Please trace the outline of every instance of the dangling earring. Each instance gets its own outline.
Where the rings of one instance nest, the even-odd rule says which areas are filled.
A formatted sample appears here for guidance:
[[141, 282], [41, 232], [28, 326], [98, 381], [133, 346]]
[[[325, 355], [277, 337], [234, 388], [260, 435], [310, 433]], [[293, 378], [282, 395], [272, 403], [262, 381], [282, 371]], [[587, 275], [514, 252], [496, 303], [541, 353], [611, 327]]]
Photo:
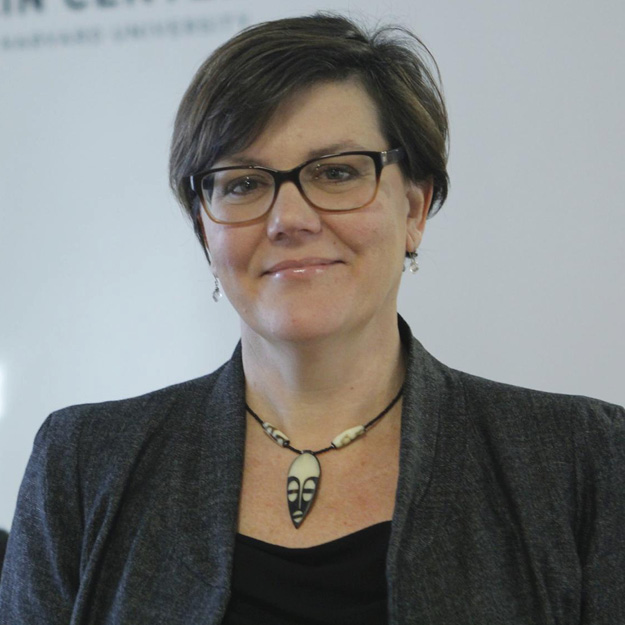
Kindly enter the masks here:
[[409, 253], [408, 255], [410, 259], [410, 264], [409, 268], [410, 272], [414, 274], [415, 273], [419, 270], [419, 266], [417, 260], [418, 253], [415, 249], [415, 251]]
[[215, 276], [215, 285], [214, 290], [212, 294], [212, 298], [215, 303], [217, 303], [221, 298], [223, 294], [222, 293], [219, 282], [218, 278]]

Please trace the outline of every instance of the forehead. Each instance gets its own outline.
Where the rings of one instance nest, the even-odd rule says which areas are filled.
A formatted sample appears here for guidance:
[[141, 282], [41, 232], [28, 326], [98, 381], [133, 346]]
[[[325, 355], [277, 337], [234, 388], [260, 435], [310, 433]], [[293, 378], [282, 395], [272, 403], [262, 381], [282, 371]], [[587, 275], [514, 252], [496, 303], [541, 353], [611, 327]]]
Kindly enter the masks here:
[[246, 148], [224, 159], [232, 162], [243, 161], [281, 168], [292, 167], [305, 160], [325, 154], [350, 150], [383, 150], [388, 148], [381, 130], [377, 105], [359, 80], [351, 79], [345, 81], [320, 83], [298, 91], [280, 104], [260, 133]]

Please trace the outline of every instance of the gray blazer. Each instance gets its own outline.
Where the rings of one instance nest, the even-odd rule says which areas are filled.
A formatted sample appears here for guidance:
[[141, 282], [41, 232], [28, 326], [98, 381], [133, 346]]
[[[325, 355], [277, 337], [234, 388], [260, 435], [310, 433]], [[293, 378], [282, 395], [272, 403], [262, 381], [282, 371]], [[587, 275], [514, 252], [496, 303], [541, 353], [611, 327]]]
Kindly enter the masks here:
[[[450, 369], [429, 356], [400, 319], [402, 338], [408, 353], [402, 423], [400, 470], [387, 564], [389, 622], [395, 625], [616, 625], [625, 623], [625, 414], [622, 408], [586, 398], [554, 395], [499, 384]], [[114, 625], [207, 625], [220, 623], [227, 605], [242, 471], [244, 435], [244, 382], [239, 345], [230, 361], [211, 375], [128, 400], [74, 407], [52, 414], [39, 431], [20, 492], [0, 586], [0, 623], [4, 625]]]

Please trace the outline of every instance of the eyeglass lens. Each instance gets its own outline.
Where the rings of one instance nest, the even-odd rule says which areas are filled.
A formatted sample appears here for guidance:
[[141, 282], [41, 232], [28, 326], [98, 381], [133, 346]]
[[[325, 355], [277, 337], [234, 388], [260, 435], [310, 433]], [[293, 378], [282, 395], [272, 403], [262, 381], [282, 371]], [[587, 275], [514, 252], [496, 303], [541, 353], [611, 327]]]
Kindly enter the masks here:
[[[352, 154], [321, 158], [306, 165], [299, 173], [299, 180], [302, 192], [308, 201], [316, 207], [327, 210], [349, 210], [362, 207], [372, 200], [375, 194], [377, 183], [375, 162], [371, 156], [360, 154]], [[239, 167], [210, 173], [204, 177], [201, 184], [202, 193], [208, 209], [212, 216], [221, 221], [231, 223], [241, 222], [254, 219], [264, 214], [273, 203], [275, 192], [275, 178], [270, 172], [259, 169]]]

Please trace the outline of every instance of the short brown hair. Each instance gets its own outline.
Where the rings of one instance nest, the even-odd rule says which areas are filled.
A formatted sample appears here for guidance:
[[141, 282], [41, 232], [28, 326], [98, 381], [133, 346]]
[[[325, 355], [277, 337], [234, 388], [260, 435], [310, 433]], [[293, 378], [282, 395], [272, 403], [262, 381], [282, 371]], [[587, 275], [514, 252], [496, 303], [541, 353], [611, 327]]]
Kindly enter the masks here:
[[449, 183], [447, 171], [448, 121], [436, 62], [423, 43], [408, 30], [397, 26], [378, 28], [370, 32], [343, 16], [324, 13], [266, 22], [245, 29], [214, 51], [198, 70], [181, 102], [175, 122], [170, 157], [170, 185], [185, 210], [193, 220], [201, 243], [202, 237], [198, 228], [199, 202], [185, 177], [210, 168], [218, 159], [245, 149], [257, 138], [280, 104], [296, 92], [320, 82], [358, 78], [377, 105], [382, 132], [392, 148], [403, 146], [408, 156], [401, 165], [404, 175], [415, 183], [431, 179], [433, 184], [432, 216], [446, 200]]

